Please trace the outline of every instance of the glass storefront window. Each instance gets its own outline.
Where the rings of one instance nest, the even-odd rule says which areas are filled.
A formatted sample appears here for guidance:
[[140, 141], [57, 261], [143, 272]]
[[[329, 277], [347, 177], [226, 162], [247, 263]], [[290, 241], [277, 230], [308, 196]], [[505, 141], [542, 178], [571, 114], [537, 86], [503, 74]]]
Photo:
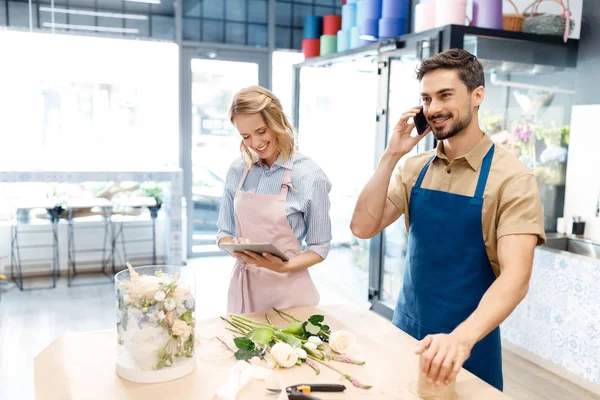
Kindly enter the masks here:
[[281, 100], [284, 112], [291, 120], [292, 116], [293, 98], [294, 88], [293, 81], [294, 69], [293, 65], [301, 62], [304, 60], [304, 56], [301, 52], [285, 51], [274, 51], [272, 55], [272, 85], [273, 93]]
[[0, 168], [6, 170], [149, 170], [177, 167], [179, 163], [178, 82], [178, 49], [176, 44], [10, 31], [0, 31], [0, 40], [3, 44], [3, 61], [0, 65]]
[[[543, 206], [545, 230], [549, 232], [556, 232], [557, 218], [563, 217], [571, 112], [575, 91], [575, 69], [520, 62], [511, 62], [493, 59], [487, 53], [478, 56], [484, 66], [486, 83], [486, 96], [479, 113], [480, 127], [499, 145], [504, 147], [516, 156], [535, 174], [539, 188]], [[465, 40], [466, 48], [474, 54], [483, 53], [479, 38], [466, 36]]]

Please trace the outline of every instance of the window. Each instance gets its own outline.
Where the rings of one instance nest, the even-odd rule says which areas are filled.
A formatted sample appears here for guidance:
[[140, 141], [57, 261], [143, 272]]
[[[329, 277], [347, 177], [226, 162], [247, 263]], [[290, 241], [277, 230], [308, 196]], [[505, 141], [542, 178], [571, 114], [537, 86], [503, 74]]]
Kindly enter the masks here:
[[0, 42], [4, 43], [3, 54], [4, 62], [0, 64], [0, 130], [0, 168], [7, 170], [121, 170], [141, 170], [177, 166], [179, 161], [178, 98], [178, 50], [175, 44], [91, 37], [8, 31], [0, 31]]

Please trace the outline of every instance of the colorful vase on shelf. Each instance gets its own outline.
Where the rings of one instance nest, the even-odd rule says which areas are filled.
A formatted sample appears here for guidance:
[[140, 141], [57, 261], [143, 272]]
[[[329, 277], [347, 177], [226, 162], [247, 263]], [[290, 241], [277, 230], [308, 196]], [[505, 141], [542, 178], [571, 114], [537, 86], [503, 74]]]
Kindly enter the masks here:
[[473, 0], [473, 12], [472, 25], [483, 28], [498, 29], [502, 29], [503, 17], [503, 0]]
[[466, 19], [467, 0], [436, 0], [435, 5], [435, 26], [439, 27], [452, 24], [455, 25], [465, 25]]

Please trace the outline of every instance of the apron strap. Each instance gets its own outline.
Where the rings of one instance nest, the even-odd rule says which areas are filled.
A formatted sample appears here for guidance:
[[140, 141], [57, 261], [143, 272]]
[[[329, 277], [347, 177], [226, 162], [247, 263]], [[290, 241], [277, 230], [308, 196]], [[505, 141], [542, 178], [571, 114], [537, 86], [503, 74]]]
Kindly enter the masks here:
[[285, 167], [283, 181], [281, 187], [280, 196], [286, 199], [288, 191], [289, 187], [291, 187], [291, 170], [286, 168]]
[[486, 155], [483, 160], [475, 193], [474, 197], [477, 198], [482, 199], [488, 178], [491, 167], [494, 151], [494, 143]]
[[240, 191], [246, 178], [248, 174], [250, 169], [248, 167], [244, 172], [242, 176], [238, 185], [237, 191]]
[[432, 161], [435, 159], [436, 155], [435, 152], [434, 154], [425, 165], [422, 169], [414, 186], [416, 188], [420, 188], [425, 175]]

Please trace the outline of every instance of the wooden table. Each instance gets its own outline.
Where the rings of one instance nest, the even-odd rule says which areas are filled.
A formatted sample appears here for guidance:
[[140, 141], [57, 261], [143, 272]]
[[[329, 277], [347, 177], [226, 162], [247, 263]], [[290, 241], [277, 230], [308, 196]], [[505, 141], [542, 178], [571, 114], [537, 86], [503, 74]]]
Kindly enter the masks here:
[[[229, 351], [216, 339], [216, 335], [232, 344], [232, 334], [225, 329], [225, 323], [217, 318], [197, 322], [196, 328], [197, 342], [197, 368], [193, 373], [175, 381], [157, 384], [138, 384], [127, 381], [117, 376], [115, 370], [117, 342], [115, 330], [67, 334], [57, 339], [34, 359], [35, 394], [37, 400], [56, 399], [116, 400], [125, 399], [212, 399], [217, 388], [227, 382], [230, 368], [237, 362]], [[340, 375], [323, 366], [319, 375], [305, 365], [279, 370], [286, 386], [301, 383], [343, 383], [348, 389], [342, 394], [315, 394], [321, 399], [419, 399], [414, 393], [418, 376], [419, 357], [414, 354], [415, 340], [394, 326], [387, 320], [370, 311], [351, 305], [335, 305], [292, 309], [290, 313], [300, 319], [305, 319], [314, 314], [322, 314], [333, 330], [344, 328], [355, 333], [358, 339], [357, 356], [365, 360], [366, 364], [362, 366], [333, 362], [337, 367], [365, 384], [374, 385], [368, 390], [355, 388], [349, 381], [340, 381]], [[500, 400], [509, 398], [464, 369], [458, 375], [456, 386], [458, 398], [462, 400]], [[284, 325], [283, 320], [270, 311], [269, 316], [275, 324]], [[267, 397], [262, 393], [249, 398], [262, 399]], [[249, 316], [256, 319], [264, 320], [264, 314]]]

